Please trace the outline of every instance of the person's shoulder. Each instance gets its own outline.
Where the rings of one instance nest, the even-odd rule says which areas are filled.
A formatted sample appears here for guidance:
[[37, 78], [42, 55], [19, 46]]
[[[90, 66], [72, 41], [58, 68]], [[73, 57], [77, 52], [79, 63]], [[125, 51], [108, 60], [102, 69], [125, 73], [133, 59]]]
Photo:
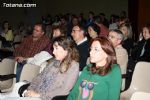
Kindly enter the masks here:
[[48, 36], [44, 35], [43, 34], [42, 39], [50, 40]]
[[92, 64], [89, 64], [85, 66], [83, 70], [83, 71], [87, 71], [91, 66], [92, 68]]
[[78, 62], [74, 60], [72, 60], [71, 64], [72, 65], [70, 66], [79, 67], [79, 62]]
[[27, 36], [22, 40], [25, 41], [31, 41], [33, 38], [33, 36], [31, 35]]
[[112, 67], [112, 72], [120, 71], [120, 66], [117, 64], [112, 64], [111, 69]]
[[79, 72], [79, 63], [74, 60], [71, 62], [71, 65], [69, 69], [69, 72], [75, 72], [73, 71], [78, 72]]
[[147, 43], [150, 43], [150, 37], [147, 41]]
[[74, 64], [79, 64], [79, 62], [74, 60], [72, 60], [71, 63]]

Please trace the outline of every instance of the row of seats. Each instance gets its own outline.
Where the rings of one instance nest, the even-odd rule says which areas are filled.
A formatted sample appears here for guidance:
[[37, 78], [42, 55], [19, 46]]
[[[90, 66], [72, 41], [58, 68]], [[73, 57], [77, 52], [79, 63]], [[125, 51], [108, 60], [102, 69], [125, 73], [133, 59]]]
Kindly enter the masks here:
[[[0, 88], [1, 92], [8, 92], [12, 90], [14, 85], [16, 82], [16, 78], [14, 77], [12, 77], [12, 75], [15, 76], [16, 72], [16, 67], [17, 63], [12, 59], [6, 58], [1, 61], [3, 62], [0, 62], [0, 76], [1, 74], [0, 80], [1, 78], [0, 83]], [[34, 77], [39, 73], [40, 68], [41, 67], [36, 65], [30, 64], [25, 64], [22, 71], [20, 78], [20, 81], [26, 81], [31, 82]], [[3, 79], [5, 75], [5, 77], [7, 78]]]
[[[120, 100], [130, 100], [132, 95], [133, 94], [137, 92], [146, 92], [150, 93], [149, 82], [150, 84], [150, 77], [149, 79], [150, 73], [150, 63], [148, 62], [138, 62], [135, 67], [135, 70], [134, 70], [132, 79], [131, 84], [128, 90], [125, 91], [121, 93], [120, 98]], [[31, 82], [32, 79], [39, 73], [40, 67], [40, 66], [33, 65], [29, 64], [28, 64], [24, 65], [21, 75], [20, 80], [20, 81], [24, 81], [25, 80]], [[0, 61], [0, 75], [15, 74], [16, 70], [15, 71], [16, 67], [15, 69], [16, 66], [16, 62], [12, 59], [9, 59], [5, 58], [1, 63]], [[0, 88], [1, 92], [4, 92], [11, 91], [13, 87], [15, 82], [16, 82], [15, 78], [13, 79], [6, 80], [4, 81], [0, 81]], [[135, 100], [140, 100], [138, 99], [132, 99]], [[131, 98], [136, 98], [134, 97], [133, 97]], [[144, 99], [142, 100], [147, 100], [145, 99]], [[149, 95], [148, 97], [150, 97]]]

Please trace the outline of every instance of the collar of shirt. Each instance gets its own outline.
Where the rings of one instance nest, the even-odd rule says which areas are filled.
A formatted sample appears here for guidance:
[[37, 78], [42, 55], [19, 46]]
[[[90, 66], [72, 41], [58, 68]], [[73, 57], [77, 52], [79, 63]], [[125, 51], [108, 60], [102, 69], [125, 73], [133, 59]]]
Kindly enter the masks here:
[[118, 49], [122, 48], [122, 45], [117, 45], [119, 46], [115, 47], [115, 50]]
[[86, 41], [87, 41], [87, 37], [85, 37], [85, 38], [77, 43], [77, 45], [79, 45]]

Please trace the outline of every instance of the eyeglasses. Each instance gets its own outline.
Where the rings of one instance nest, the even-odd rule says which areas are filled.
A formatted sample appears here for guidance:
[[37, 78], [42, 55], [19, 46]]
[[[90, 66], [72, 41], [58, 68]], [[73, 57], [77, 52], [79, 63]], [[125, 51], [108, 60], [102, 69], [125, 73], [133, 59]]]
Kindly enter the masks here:
[[108, 35], [108, 38], [111, 39], [120, 39], [120, 38], [110, 35]]

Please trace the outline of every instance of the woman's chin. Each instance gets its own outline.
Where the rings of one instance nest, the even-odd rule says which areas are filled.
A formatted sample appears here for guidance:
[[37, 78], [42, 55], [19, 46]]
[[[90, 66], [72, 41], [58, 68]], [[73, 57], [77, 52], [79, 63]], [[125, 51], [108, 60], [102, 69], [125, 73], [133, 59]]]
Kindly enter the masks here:
[[91, 61], [89, 62], [94, 63], [94, 60], [92, 59], [89, 60]]

